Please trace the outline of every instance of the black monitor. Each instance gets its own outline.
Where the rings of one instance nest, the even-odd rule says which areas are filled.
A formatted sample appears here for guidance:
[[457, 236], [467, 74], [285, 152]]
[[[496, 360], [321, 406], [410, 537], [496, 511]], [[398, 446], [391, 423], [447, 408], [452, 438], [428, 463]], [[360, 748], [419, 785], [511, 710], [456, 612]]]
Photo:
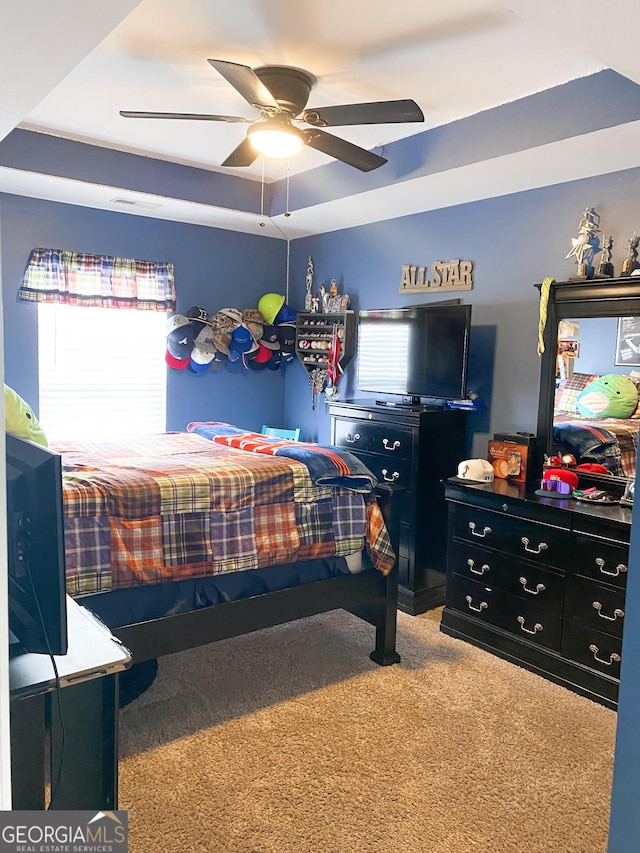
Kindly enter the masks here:
[[28, 652], [62, 655], [67, 653], [67, 621], [61, 456], [50, 449], [8, 433], [6, 439], [7, 525], [9, 627], [21, 649]]
[[420, 403], [421, 399], [452, 400], [466, 397], [468, 354], [471, 319], [471, 305], [440, 303], [389, 309], [361, 310], [359, 314], [357, 388], [363, 391], [405, 396], [414, 404]]

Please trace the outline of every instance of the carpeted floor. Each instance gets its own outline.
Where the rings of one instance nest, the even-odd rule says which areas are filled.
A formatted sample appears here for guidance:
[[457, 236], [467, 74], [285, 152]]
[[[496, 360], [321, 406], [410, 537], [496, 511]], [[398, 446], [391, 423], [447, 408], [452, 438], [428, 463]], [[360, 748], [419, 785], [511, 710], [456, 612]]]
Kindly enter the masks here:
[[528, 853], [605, 853], [616, 720], [615, 713], [465, 643], [446, 637], [438, 631], [439, 610], [417, 618], [399, 614], [400, 665], [380, 669], [367, 658], [373, 642], [371, 628], [345, 612], [327, 614], [161, 659], [158, 675], [150, 689], [121, 711], [120, 807], [129, 811], [129, 853], [204, 851], [213, 853]]

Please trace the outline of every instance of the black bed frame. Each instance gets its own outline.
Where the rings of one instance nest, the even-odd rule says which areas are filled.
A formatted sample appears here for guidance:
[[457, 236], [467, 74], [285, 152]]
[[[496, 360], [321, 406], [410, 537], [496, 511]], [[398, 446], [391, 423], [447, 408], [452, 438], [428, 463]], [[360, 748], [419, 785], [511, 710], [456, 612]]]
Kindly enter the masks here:
[[[336, 609], [344, 609], [375, 626], [375, 647], [369, 658], [383, 666], [400, 662], [400, 657], [395, 648], [396, 638], [398, 575], [397, 559], [390, 573], [385, 576], [371, 565], [364, 553], [367, 566], [363, 571], [258, 595], [245, 599], [217, 604], [185, 613], [180, 613], [112, 629], [132, 654], [134, 664], [169, 654]], [[382, 484], [375, 491], [397, 556], [398, 552], [398, 529], [394, 520], [400, 515], [392, 509], [400, 489]]]

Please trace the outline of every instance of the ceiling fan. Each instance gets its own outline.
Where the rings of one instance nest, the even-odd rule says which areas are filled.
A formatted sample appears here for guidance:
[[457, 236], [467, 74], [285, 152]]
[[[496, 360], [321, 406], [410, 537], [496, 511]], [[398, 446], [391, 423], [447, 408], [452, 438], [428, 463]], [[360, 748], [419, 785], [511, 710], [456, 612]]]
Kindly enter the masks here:
[[[288, 157], [300, 150], [304, 144], [365, 172], [377, 168], [388, 161], [383, 157], [326, 132], [320, 128], [352, 125], [415, 122], [424, 122], [424, 116], [419, 106], [412, 100], [394, 100], [306, 109], [307, 100], [316, 79], [313, 75], [301, 69], [285, 66], [264, 66], [253, 69], [244, 65], [222, 60], [208, 59], [209, 63], [234, 87], [251, 106], [260, 111], [260, 116], [254, 120], [239, 116], [181, 113], [120, 111], [120, 115], [127, 118], [143, 118], [197, 120], [250, 124], [246, 137], [223, 162], [221, 166], [238, 167], [251, 165], [261, 152], [267, 156]], [[300, 129], [295, 123], [304, 123], [310, 127]]]

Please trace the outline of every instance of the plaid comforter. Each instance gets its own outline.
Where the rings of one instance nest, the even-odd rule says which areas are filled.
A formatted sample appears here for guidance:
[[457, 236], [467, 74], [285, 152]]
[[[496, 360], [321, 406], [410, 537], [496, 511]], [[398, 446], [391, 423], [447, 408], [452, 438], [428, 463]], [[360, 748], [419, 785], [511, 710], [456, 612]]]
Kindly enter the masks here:
[[327, 447], [312, 443], [279, 439], [244, 430], [223, 422], [192, 422], [187, 427], [187, 432], [193, 432], [217, 443], [256, 453], [287, 457], [301, 462], [308, 468], [312, 481], [317, 485], [325, 485], [340, 486], [365, 493], [371, 493], [377, 484], [375, 476], [355, 455], [339, 447]]
[[200, 436], [186, 433], [167, 433], [142, 439], [100, 444], [60, 442], [51, 447], [62, 454], [67, 592], [74, 595], [244, 570], [319, 557], [344, 556], [365, 547], [374, 566], [386, 575], [395, 560], [379, 507], [373, 497], [341, 488], [315, 485], [305, 465], [293, 459], [252, 453], [213, 443]]
[[553, 437], [554, 444], [561, 448], [562, 452], [571, 453], [580, 461], [585, 462], [590, 461], [602, 464], [614, 475], [631, 479], [635, 477], [640, 421], [635, 419], [619, 419], [609, 418], [593, 420], [578, 415], [560, 412], [554, 412]]

